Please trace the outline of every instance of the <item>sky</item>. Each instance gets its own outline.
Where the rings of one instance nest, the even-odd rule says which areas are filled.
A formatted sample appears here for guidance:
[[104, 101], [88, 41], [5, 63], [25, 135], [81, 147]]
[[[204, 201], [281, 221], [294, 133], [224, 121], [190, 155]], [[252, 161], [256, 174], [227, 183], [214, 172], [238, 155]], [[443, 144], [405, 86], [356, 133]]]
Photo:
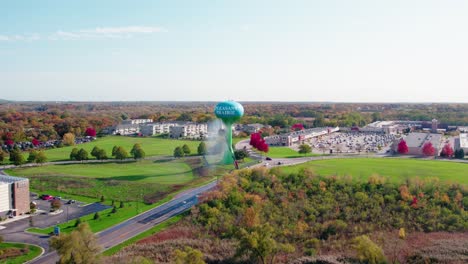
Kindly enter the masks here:
[[393, 0], [389, 1], [361, 0], [315, 0], [294, 1], [258, 0], [214, 1], [210, 0], [184, 1], [122, 1], [116, 0], [46, 1], [3, 1], [0, 7], [0, 98], [11, 100], [57, 101], [218, 101], [223, 100], [258, 101], [409, 102], [468, 102], [468, 0]]

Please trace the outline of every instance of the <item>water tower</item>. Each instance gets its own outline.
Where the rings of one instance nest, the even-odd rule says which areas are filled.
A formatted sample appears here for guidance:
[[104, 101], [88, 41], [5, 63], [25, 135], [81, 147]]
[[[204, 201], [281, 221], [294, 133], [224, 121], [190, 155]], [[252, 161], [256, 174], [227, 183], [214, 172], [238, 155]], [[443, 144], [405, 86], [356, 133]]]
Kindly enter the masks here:
[[236, 122], [240, 120], [243, 115], [244, 111], [243, 107], [240, 103], [233, 101], [226, 101], [216, 104], [214, 111], [216, 116], [221, 119], [225, 127], [225, 140], [227, 147], [223, 155], [222, 164], [233, 164], [235, 160], [234, 153], [232, 146], [232, 125]]

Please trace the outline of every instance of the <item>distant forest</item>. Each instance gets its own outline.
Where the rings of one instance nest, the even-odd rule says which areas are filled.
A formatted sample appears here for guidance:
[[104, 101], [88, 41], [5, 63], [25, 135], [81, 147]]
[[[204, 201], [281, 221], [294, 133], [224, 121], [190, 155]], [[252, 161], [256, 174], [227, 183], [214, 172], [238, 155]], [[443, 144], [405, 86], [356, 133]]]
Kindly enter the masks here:
[[[30, 141], [34, 139], [42, 141], [61, 139], [65, 133], [73, 133], [78, 137], [83, 136], [87, 128], [92, 127], [99, 133], [102, 129], [119, 123], [123, 120], [135, 118], [151, 118], [159, 122], [176, 120], [183, 121], [206, 122], [214, 119], [213, 108], [217, 102], [14, 102], [1, 100], [0, 105], [0, 145], [6, 140], [17, 142]], [[306, 127], [335, 126], [363, 126], [373, 121], [380, 120], [414, 120], [429, 121], [436, 117], [442, 125], [468, 125], [468, 104], [393, 104], [371, 103], [292, 103], [270, 102], [244, 102], [245, 114], [241, 123], [258, 123], [271, 125], [277, 131], [281, 129], [286, 130], [296, 123], [302, 123]]]

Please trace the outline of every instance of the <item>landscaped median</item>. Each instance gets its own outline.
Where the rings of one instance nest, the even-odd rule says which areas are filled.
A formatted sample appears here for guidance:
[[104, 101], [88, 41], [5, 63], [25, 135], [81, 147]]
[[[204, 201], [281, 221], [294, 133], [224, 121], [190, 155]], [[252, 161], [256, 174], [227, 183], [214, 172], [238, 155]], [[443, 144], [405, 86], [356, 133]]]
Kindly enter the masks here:
[[0, 243], [0, 263], [15, 264], [19, 264], [24, 263], [33, 259], [39, 256], [42, 252], [42, 248], [34, 245], [18, 243], [8, 243]]

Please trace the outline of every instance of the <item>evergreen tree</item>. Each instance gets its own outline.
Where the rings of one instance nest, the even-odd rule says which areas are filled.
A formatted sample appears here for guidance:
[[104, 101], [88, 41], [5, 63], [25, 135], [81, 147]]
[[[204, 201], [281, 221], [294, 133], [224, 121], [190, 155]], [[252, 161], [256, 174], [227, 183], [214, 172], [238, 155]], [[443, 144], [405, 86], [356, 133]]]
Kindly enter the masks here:
[[199, 144], [197, 149], [198, 155], [206, 155], [207, 153], [207, 148], [205, 142], [201, 141], [203, 142], [199, 142], [201, 143]]

